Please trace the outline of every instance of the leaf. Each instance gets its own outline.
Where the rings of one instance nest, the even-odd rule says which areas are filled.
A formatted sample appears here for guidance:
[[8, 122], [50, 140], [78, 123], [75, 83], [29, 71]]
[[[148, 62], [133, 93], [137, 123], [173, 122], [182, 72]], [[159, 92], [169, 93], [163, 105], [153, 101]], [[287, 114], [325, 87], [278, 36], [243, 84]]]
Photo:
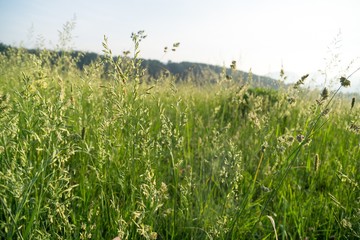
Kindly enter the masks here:
[[272, 216], [267, 215], [266, 217], [269, 218], [274, 230], [276, 240], [278, 240], [278, 235], [277, 234], [275, 222]]

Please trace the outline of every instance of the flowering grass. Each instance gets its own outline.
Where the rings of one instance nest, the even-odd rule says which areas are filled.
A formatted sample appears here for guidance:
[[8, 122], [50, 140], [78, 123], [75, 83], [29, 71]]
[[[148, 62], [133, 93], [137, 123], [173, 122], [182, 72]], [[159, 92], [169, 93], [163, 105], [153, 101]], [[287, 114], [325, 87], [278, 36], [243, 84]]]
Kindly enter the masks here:
[[[0, 57], [0, 239], [7, 239], [146, 239], [275, 239], [354, 239], [360, 237], [359, 108], [354, 99], [341, 98], [328, 90], [308, 92], [301, 89], [299, 82], [292, 88], [278, 90], [260, 89], [220, 76], [218, 83], [200, 87], [191, 83], [175, 84], [175, 77], [169, 76], [145, 84], [141, 81], [144, 71], [139, 67], [138, 44], [144, 37], [143, 32], [133, 35], [135, 49], [134, 58], [113, 59], [105, 40], [104, 47], [108, 57], [87, 67], [82, 72], [76, 68], [76, 60], [65, 54], [54, 62], [51, 52], [43, 51], [38, 55], [30, 54], [20, 49], [11, 49]], [[339, 79], [339, 87], [347, 87], [352, 79], [345, 77]]]

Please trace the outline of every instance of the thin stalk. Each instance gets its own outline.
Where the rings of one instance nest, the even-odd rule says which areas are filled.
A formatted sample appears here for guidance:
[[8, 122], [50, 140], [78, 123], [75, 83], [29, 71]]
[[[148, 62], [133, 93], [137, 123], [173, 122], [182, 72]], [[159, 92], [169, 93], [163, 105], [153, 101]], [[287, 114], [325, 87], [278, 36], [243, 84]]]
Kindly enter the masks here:
[[242, 206], [240, 210], [237, 214], [235, 219], [234, 220], [231, 225], [230, 231], [228, 232], [227, 239], [229, 239], [230, 237], [230, 233], [232, 234], [232, 238], [234, 237], [233, 234], [234, 234], [233, 231], [235, 226], [241, 215], [241, 214], [247, 205], [250, 194], [253, 193], [255, 186], [256, 181], [259, 171], [261, 165], [264, 157], [264, 153], [262, 150], [259, 162], [257, 168], [255, 176], [253, 182], [242, 203]]

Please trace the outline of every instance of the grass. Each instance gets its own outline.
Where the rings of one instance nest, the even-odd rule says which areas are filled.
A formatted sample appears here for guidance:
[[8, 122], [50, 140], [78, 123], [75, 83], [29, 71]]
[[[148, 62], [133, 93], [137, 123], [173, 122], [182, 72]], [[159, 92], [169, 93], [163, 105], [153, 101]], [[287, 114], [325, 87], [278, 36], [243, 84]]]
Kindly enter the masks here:
[[[358, 119], [360, 107], [345, 98], [337, 97], [337, 93], [323, 94], [291, 88], [276, 91], [258, 88], [221, 77], [219, 83], [200, 87], [190, 83], [175, 84], [172, 76], [145, 83], [141, 81], [144, 72], [139, 67], [139, 43], [146, 37], [141, 32], [132, 35], [135, 47], [134, 56], [114, 60], [105, 39], [104, 46], [105, 59], [89, 66], [83, 71], [76, 69], [76, 60], [65, 54], [55, 60], [51, 52], [43, 50], [39, 55], [30, 54], [20, 49], [11, 49], [5, 54], [0, 55], [0, 110], [0, 239], [112, 239], [117, 236], [121, 239], [352, 239], [360, 238], [359, 141]], [[345, 87], [349, 78], [342, 78], [339, 87]]]

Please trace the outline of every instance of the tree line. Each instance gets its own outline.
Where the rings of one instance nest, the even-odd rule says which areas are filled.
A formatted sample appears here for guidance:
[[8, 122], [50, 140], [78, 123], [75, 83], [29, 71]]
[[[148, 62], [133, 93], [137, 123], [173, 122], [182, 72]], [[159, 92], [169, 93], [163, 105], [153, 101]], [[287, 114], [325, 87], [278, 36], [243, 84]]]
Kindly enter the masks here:
[[[201, 63], [187, 62], [173, 62], [169, 61], [165, 63], [158, 60], [146, 59], [141, 59], [141, 65], [146, 71], [146, 78], [151, 79], [158, 79], [163, 77], [174, 76], [176, 82], [189, 81], [195, 81], [199, 84], [211, 83], [215, 83], [222, 79], [232, 80], [242, 82], [252, 81], [253, 85], [262, 87], [277, 88], [278, 86], [278, 81], [268, 77], [261, 76], [243, 71], [237, 70], [232, 67], [219, 66]], [[103, 57], [103, 55], [92, 52], [73, 51], [69, 52], [50, 50], [55, 57], [55, 58], [67, 54], [76, 60], [76, 65], [80, 70]], [[17, 48], [1, 43], [0, 44], [0, 53], [5, 53], [10, 49]], [[41, 49], [22, 49], [32, 54], [40, 54]]]

